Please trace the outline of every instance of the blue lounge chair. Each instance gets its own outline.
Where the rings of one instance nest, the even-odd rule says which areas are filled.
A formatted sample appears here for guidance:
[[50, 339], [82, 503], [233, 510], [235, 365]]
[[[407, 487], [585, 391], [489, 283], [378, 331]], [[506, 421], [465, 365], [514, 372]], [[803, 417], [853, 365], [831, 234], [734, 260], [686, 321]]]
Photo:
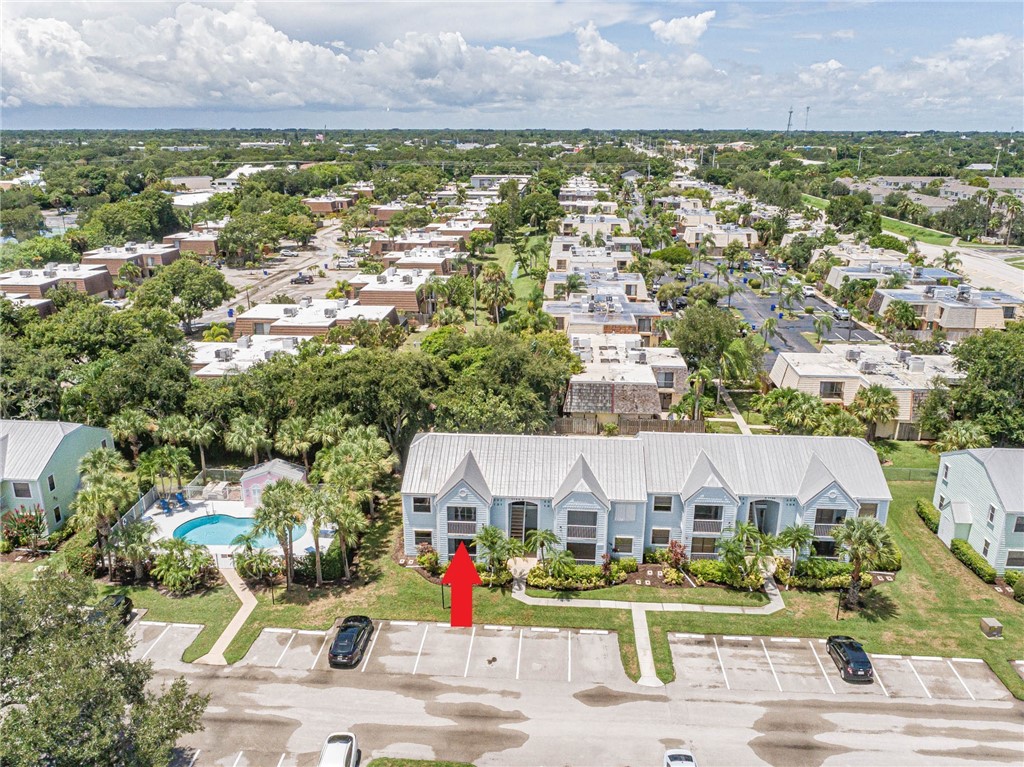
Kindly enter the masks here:
[[168, 500], [164, 498], [160, 498], [159, 501], [161, 509], [163, 510], [166, 516], [172, 516], [173, 510]]
[[177, 492], [175, 495], [175, 499], [181, 509], [185, 509], [186, 510], [190, 508], [188, 502], [184, 497], [182, 492]]

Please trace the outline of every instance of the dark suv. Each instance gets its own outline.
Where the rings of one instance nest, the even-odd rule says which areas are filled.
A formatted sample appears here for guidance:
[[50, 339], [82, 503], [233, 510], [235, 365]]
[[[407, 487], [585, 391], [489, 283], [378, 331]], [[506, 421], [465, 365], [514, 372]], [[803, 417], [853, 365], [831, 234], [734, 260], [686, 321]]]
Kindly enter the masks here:
[[871, 662], [861, 644], [849, 636], [831, 636], [827, 639], [826, 648], [828, 653], [834, 661], [843, 679], [848, 682], [857, 682], [873, 683], [873, 670]]
[[372, 620], [365, 616], [349, 616], [344, 619], [339, 627], [329, 652], [328, 660], [331, 667], [351, 668], [358, 664], [362, 658], [374, 630]]
[[89, 613], [88, 619], [89, 623], [99, 623], [109, 618], [114, 619], [126, 626], [132, 621], [133, 602], [129, 597], [122, 595], [107, 595]]
[[313, 276], [308, 274], [299, 274], [289, 280], [291, 284], [312, 284], [314, 281]]

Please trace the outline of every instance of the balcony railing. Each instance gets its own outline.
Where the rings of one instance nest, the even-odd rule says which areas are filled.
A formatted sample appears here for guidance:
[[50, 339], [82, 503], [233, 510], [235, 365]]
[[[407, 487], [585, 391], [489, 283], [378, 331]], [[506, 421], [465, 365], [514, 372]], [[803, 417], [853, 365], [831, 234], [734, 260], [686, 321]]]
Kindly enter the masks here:
[[567, 525], [567, 538], [572, 539], [596, 540], [597, 534], [597, 526], [573, 525]]
[[716, 534], [721, 533], [722, 527], [722, 519], [710, 519], [706, 520], [702, 519], [700, 520], [694, 520], [693, 531], [695, 533], [712, 533]]
[[447, 530], [449, 536], [458, 535], [475, 535], [477, 531], [477, 526], [475, 522], [468, 522], [450, 521], [446, 524], [448, 525]]
[[832, 537], [832, 531], [838, 527], [840, 527], [840, 524], [831, 523], [825, 524], [820, 524], [816, 523], [813, 528], [814, 536], [817, 537]]
[[718, 556], [717, 553], [711, 552], [693, 552], [689, 555], [691, 559], [717, 559]]

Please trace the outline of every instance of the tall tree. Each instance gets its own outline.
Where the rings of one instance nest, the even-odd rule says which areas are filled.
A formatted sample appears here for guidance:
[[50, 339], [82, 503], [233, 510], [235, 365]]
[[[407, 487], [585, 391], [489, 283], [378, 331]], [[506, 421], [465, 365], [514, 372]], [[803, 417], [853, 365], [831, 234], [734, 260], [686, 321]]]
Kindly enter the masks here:
[[895, 420], [899, 414], [899, 405], [896, 397], [890, 389], [880, 384], [873, 384], [858, 390], [849, 409], [868, 427], [867, 437], [868, 441], [874, 441], [879, 424]]
[[127, 443], [131, 449], [133, 457], [133, 463], [138, 463], [142, 436], [149, 433], [151, 421], [145, 413], [137, 409], [127, 409], [119, 412], [112, 418], [108, 425], [114, 439], [123, 444]]
[[259, 464], [259, 451], [269, 448], [271, 444], [266, 421], [263, 417], [243, 413], [234, 417], [224, 435], [225, 448], [242, 453], [248, 453], [252, 455], [254, 465]]
[[845, 602], [848, 609], [856, 609], [859, 603], [860, 583], [861, 575], [865, 567], [878, 560], [889, 558], [893, 553], [895, 545], [888, 530], [875, 519], [866, 517], [846, 518], [842, 525], [833, 530], [833, 535], [839, 548], [844, 551], [853, 567], [850, 584]]
[[293, 542], [294, 528], [302, 523], [302, 511], [304, 499], [309, 487], [304, 484], [284, 479], [265, 485], [262, 493], [260, 505], [255, 511], [253, 529], [275, 535], [284, 552], [286, 576], [286, 588], [290, 589], [291, 583], [294, 577], [293, 560]]
[[307, 474], [309, 470], [308, 450], [313, 446], [309, 434], [309, 426], [306, 420], [300, 416], [294, 416], [281, 422], [278, 427], [275, 439], [275, 447], [280, 453], [292, 457], [301, 457]]
[[200, 456], [202, 477], [205, 483], [207, 472], [205, 450], [218, 437], [218, 423], [208, 420], [196, 415], [189, 422], [184, 434], [185, 438], [189, 443], [198, 448]]

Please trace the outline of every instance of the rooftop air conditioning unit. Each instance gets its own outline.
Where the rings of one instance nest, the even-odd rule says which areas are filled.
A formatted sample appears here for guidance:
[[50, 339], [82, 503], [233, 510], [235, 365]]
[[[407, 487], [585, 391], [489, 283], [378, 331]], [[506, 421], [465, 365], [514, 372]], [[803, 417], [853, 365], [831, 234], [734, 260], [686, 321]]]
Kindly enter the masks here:
[[45, 267], [46, 269], [53, 270], [57, 269], [58, 265], [57, 262], [48, 262]]
[[647, 351], [640, 351], [638, 357], [638, 363], [642, 365], [647, 365]]
[[867, 360], [860, 361], [859, 368], [860, 372], [865, 373], [875, 373], [877, 366], [875, 362]]
[[75, 264], [71, 264], [70, 267], [71, 271], [79, 271], [80, 269], [80, 264], [76, 263]]
[[228, 361], [232, 359], [233, 355], [233, 350], [230, 348], [219, 348], [215, 350], [215, 359], [221, 361]]
[[897, 361], [905, 365], [908, 363], [912, 355], [909, 350], [899, 350], [897, 356]]
[[411, 285], [413, 282], [413, 275], [407, 274], [402, 276], [402, 280], [403, 284]]
[[858, 362], [861, 356], [861, 350], [857, 349], [851, 349], [847, 351], [845, 357], [847, 361]]
[[154, 241], [149, 239], [146, 243], [146, 247], [149, 248], [153, 248], [154, 246]]
[[382, 284], [386, 284], [387, 282], [387, 276], [384, 274], [378, 274], [376, 278], [377, 283]]
[[46, 277], [55, 277], [58, 275], [57, 274], [56, 270], [49, 269], [43, 271], [43, 276]]
[[924, 287], [924, 295], [929, 296], [934, 296], [935, 292], [935, 286], [929, 285]]
[[113, 249], [111, 245], [104, 245], [103, 247], [103, 251], [106, 252], [111, 252]]
[[269, 349], [271, 350], [265, 350], [263, 354], [265, 360], [271, 360], [274, 355], [278, 353], [278, 350]]
[[239, 349], [248, 349], [251, 344], [251, 337], [248, 335], [241, 335], [237, 340], [236, 344]]
[[298, 308], [293, 306], [289, 306], [284, 309], [284, 315], [287, 317], [296, 317], [298, 313]]
[[957, 287], [957, 300], [964, 301], [969, 301], [971, 296], [971, 292], [972, 288], [969, 284], [962, 284]]
[[137, 248], [133, 245], [126, 245], [125, 247], [125, 251], [132, 254], [136, 253]]
[[337, 308], [342, 309], [347, 308], [349, 304], [349, 299], [345, 298], [337, 299]]
[[307, 296], [301, 297], [299, 305], [303, 308], [307, 308], [311, 306], [311, 301], [312, 301], [311, 297]]
[[326, 308], [324, 311], [324, 316], [327, 318], [335, 318], [337, 315], [337, 308]]
[[19, 275], [22, 277], [32, 277], [34, 271], [30, 270], [19, 270]]

